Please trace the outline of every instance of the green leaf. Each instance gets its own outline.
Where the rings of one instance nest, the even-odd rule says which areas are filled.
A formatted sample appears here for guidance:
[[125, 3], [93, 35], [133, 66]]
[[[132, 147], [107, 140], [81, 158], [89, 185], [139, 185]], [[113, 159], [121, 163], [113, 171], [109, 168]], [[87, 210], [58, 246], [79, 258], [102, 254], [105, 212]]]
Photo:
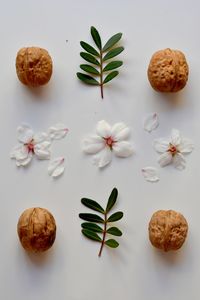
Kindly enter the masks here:
[[116, 48], [115, 48], [111, 50], [104, 56], [103, 61], [105, 61], [118, 55], [124, 50], [124, 47], [118, 47]]
[[80, 68], [86, 72], [97, 75], [100, 75], [99, 71], [95, 69], [95, 68], [90, 65], [86, 64], [82, 64], [81, 66], [80, 64]]
[[80, 43], [83, 49], [87, 51], [87, 52], [99, 57], [99, 53], [94, 49], [96, 48], [94, 48], [90, 45], [87, 43], [83, 41], [80, 42]]
[[119, 211], [120, 212], [117, 212], [113, 214], [108, 218], [107, 222], [114, 222], [120, 220], [123, 216], [123, 212]]
[[85, 52], [80, 52], [80, 56], [87, 61], [98, 66], [100, 65], [100, 64], [96, 58], [90, 54]]
[[94, 232], [86, 229], [82, 229], [82, 231], [83, 235], [84, 235], [88, 238], [95, 241], [101, 242], [102, 241], [100, 237]]
[[80, 213], [79, 216], [81, 219], [91, 222], [102, 223], [104, 223], [104, 220], [99, 216], [95, 214], [85, 213]]
[[87, 207], [99, 212], [104, 213], [104, 209], [95, 201], [87, 198], [82, 198], [81, 201], [81, 203]]
[[108, 40], [103, 48], [103, 51], [105, 51], [109, 49], [115, 45], [121, 38], [122, 37], [122, 33], [118, 33], [114, 35]]
[[82, 228], [87, 229], [94, 232], [98, 232], [102, 233], [103, 231], [103, 229], [99, 226], [96, 224], [88, 222], [85, 222], [81, 224]]
[[122, 234], [122, 232], [116, 227], [112, 227], [110, 228], [106, 231], [106, 232], [112, 235], [117, 236], [121, 236]]
[[103, 72], [115, 69], [123, 65], [123, 62], [121, 61], [113, 61], [109, 63], [104, 67]]
[[100, 36], [96, 28], [92, 26], [91, 29], [91, 34], [95, 43], [99, 49], [100, 50], [102, 49], [102, 45]]
[[110, 81], [116, 77], [119, 73], [118, 71], [113, 71], [107, 75], [104, 80], [103, 83], [104, 84]]
[[106, 209], [106, 213], [108, 213], [114, 205], [117, 199], [118, 193], [118, 192], [117, 188], [114, 188], [111, 193], [109, 197]]
[[90, 76], [89, 75], [78, 72], [77, 75], [78, 78], [82, 81], [88, 84], [93, 85], [99, 85], [99, 82], [97, 80]]
[[116, 240], [112, 239], [110, 239], [106, 241], [105, 244], [110, 247], [112, 248], [116, 248], [120, 245], [119, 244]]

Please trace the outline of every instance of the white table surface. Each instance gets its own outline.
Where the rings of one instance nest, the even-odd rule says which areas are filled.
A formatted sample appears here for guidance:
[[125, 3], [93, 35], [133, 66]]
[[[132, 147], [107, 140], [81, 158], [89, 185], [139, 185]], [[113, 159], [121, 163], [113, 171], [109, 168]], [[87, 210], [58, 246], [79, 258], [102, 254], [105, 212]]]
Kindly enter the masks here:
[[[0, 19], [1, 52], [0, 59], [0, 131], [1, 149], [0, 153], [1, 179], [0, 197], [1, 201], [0, 218], [0, 235], [1, 239], [0, 256], [0, 300], [65, 300], [98, 300], [102, 299], [129, 300], [200, 300], [200, 242], [199, 225], [200, 203], [199, 199], [200, 155], [200, 60], [199, 17], [200, 4], [198, 0], [173, 0], [163, 1], [159, 0], [89, 1], [67, 0], [49, 1], [1, 0]], [[120, 55], [124, 63], [117, 78], [105, 88], [105, 100], [101, 100], [98, 88], [85, 86], [75, 77], [82, 60], [79, 55], [80, 49], [79, 40], [91, 42], [89, 30], [91, 25], [96, 26], [105, 42], [113, 33], [124, 32], [122, 43], [126, 50]], [[66, 171], [63, 177], [55, 181], [47, 175], [48, 161], [39, 162], [35, 159], [27, 169], [17, 169], [14, 161], [9, 158], [10, 149], [16, 144], [16, 127], [26, 121], [37, 131], [45, 130], [50, 126], [58, 122], [64, 122], [70, 130], [67, 138], [54, 144], [53, 149], [53, 156], [64, 155], [67, 161]], [[120, 247], [115, 250], [105, 248], [100, 260], [97, 256], [99, 245], [82, 237], [78, 213], [88, 211], [80, 203], [81, 197], [91, 197], [105, 205], [110, 192], [115, 185], [119, 189], [119, 195], [117, 208], [124, 211], [124, 217], [118, 224], [125, 234], [119, 239]], [[136, 154], [127, 159], [113, 159], [112, 164], [103, 170], [98, 170], [91, 162], [91, 157], [83, 154], [80, 145], [81, 138], [93, 131], [97, 122], [103, 118], [112, 124], [122, 120], [131, 127]], [[182, 92], [172, 95], [165, 95], [154, 92], [148, 82], [146, 72], [150, 57], [155, 51], [168, 47], [182, 50], [186, 55], [190, 68], [189, 82]], [[53, 213], [57, 222], [57, 237], [53, 248], [45, 254], [37, 256], [26, 254], [19, 243], [16, 231], [18, 218], [23, 210], [35, 206], [45, 207]], [[172, 209], [182, 212], [189, 222], [189, 234], [186, 242], [180, 251], [166, 254], [154, 249], [148, 241], [148, 222], [153, 212], [160, 209]], [[50, 83], [42, 89], [29, 90], [18, 81], [15, 70], [15, 59], [17, 51], [24, 46], [39, 46], [47, 49], [53, 58], [54, 70]], [[172, 128], [180, 129], [183, 135], [195, 141], [195, 151], [187, 157], [187, 168], [182, 173], [170, 166], [161, 170], [157, 164], [158, 155], [152, 147], [153, 138], [168, 136]], [[149, 112], [158, 112], [160, 119], [160, 127], [149, 135], [142, 127], [143, 116]], [[141, 174], [141, 168], [148, 165], [158, 166], [161, 179], [159, 183], [151, 184], [145, 181]], [[171, 105], [169, 99], [179, 101], [179, 105]]]

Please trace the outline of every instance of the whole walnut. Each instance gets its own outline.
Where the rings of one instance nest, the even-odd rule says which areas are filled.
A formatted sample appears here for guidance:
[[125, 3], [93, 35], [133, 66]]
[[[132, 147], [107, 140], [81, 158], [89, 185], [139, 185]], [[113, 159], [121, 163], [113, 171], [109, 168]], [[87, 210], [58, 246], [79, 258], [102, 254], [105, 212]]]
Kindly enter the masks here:
[[19, 238], [21, 243], [25, 250], [32, 252], [43, 252], [49, 249], [53, 244], [55, 240], [56, 234], [56, 225], [55, 220], [51, 213], [46, 209], [37, 207], [35, 208], [30, 208], [25, 210], [20, 217], [18, 222], [17, 229]]
[[37, 47], [26, 47], [28, 48], [23, 48], [18, 51], [16, 59], [16, 70], [19, 80], [24, 84], [31, 87], [35, 87], [40, 86], [45, 84], [50, 80], [52, 73], [52, 60], [47, 50]]
[[149, 224], [149, 238], [153, 246], [164, 251], [177, 250], [182, 246], [186, 238], [188, 230], [188, 225], [186, 220], [183, 215], [175, 211], [171, 210], [160, 210], [155, 212], [152, 217]]
[[158, 51], [153, 55], [150, 61], [148, 69], [148, 78], [152, 87], [157, 91], [164, 92], [177, 92], [184, 88], [187, 82], [189, 70], [187, 62], [184, 54], [180, 51], [167, 48], [168, 49]]

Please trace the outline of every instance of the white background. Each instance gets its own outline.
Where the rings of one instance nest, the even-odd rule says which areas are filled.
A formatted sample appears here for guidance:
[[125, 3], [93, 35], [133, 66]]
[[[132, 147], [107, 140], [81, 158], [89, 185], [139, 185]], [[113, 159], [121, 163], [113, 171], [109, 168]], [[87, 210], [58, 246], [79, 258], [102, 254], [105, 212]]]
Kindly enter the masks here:
[[[199, 300], [200, 294], [199, 280], [200, 274], [199, 195], [200, 159], [200, 74], [199, 1], [170, 0], [166, 1], [156, 0], [65, 1], [36, 0], [32, 1], [22, 0], [14, 1], [1, 1], [0, 18], [0, 33], [1, 39], [0, 60], [0, 152], [1, 180], [0, 197], [1, 201], [0, 216], [0, 299], [5, 300], [64, 300], [98, 300], [102, 299], [151, 300]], [[104, 42], [112, 35], [118, 32], [123, 32], [122, 43], [126, 49], [120, 56], [124, 63], [119, 76], [105, 88], [105, 99], [101, 101], [99, 87], [87, 87], [75, 77], [80, 65], [83, 61], [80, 57], [80, 40], [92, 42], [89, 31], [91, 25], [95, 26], [100, 32]], [[9, 159], [9, 152], [16, 143], [16, 128], [23, 122], [28, 122], [36, 132], [46, 130], [50, 126], [58, 122], [64, 122], [70, 131], [65, 139], [54, 144], [52, 148], [53, 157], [65, 155], [67, 163], [66, 172], [62, 178], [54, 181], [47, 174], [48, 162], [34, 160], [27, 169], [17, 169], [14, 161]], [[120, 247], [115, 250], [105, 248], [100, 260], [97, 256], [99, 245], [84, 238], [81, 234], [78, 213], [88, 211], [80, 202], [81, 197], [90, 197], [105, 205], [110, 192], [115, 185], [120, 192], [116, 209], [124, 210], [124, 217], [118, 224], [125, 234], [119, 239]], [[113, 159], [112, 164], [103, 170], [98, 170], [91, 162], [91, 157], [83, 154], [80, 145], [81, 139], [88, 133], [93, 131], [97, 122], [103, 118], [112, 124], [122, 120], [131, 127], [135, 153], [130, 159]], [[154, 92], [149, 84], [146, 73], [150, 57], [155, 51], [167, 47], [183, 50], [190, 66], [189, 82], [182, 92], [172, 95], [166, 95]], [[16, 226], [18, 218], [24, 209], [35, 206], [45, 207], [52, 212], [57, 222], [57, 237], [53, 248], [45, 254], [36, 256], [25, 253], [18, 241]], [[141, 168], [149, 165], [157, 166], [158, 155], [152, 148], [153, 138], [168, 136], [172, 128], [180, 129], [183, 135], [195, 141], [195, 151], [187, 157], [187, 169], [181, 172], [170, 166], [159, 170], [161, 181], [152, 185], [145, 181], [141, 174]], [[151, 246], [148, 239], [148, 223], [152, 213], [159, 209], [173, 209], [182, 212], [189, 224], [189, 233], [188, 238], [182, 249], [175, 253], [162, 253]], [[53, 58], [54, 70], [50, 84], [40, 89], [29, 90], [18, 81], [15, 70], [15, 59], [17, 51], [24, 46], [39, 46], [47, 49]], [[150, 135], [142, 129], [142, 123], [145, 113], [158, 112], [160, 117], [160, 127]]]

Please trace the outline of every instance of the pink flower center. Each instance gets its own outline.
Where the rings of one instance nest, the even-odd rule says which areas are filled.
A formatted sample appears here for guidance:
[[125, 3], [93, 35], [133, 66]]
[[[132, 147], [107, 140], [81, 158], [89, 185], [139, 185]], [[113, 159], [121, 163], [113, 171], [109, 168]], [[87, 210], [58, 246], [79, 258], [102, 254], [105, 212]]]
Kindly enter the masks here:
[[114, 141], [112, 137], [107, 137], [109, 138], [104, 138], [106, 145], [110, 147], [111, 150], [113, 145], [116, 141]]
[[30, 142], [25, 144], [26, 148], [27, 146], [28, 152], [28, 153], [31, 152], [34, 154], [34, 149], [35, 143], [34, 145], [34, 141], [33, 138]]
[[177, 148], [176, 149], [176, 145], [175, 147], [174, 145], [170, 143], [169, 146], [168, 153], [169, 151], [172, 155], [173, 156], [177, 154], [179, 152]]

